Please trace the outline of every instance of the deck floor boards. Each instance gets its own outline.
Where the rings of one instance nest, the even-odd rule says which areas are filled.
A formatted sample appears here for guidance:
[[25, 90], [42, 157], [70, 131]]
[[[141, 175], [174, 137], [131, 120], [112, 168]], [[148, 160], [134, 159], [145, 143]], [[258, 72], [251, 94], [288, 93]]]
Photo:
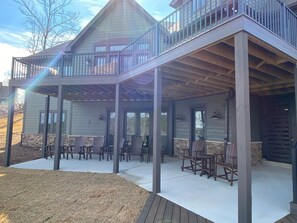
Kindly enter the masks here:
[[154, 193], [151, 193], [144, 207], [137, 220], [137, 223], [160, 223], [164, 222], [185, 223], [210, 223], [212, 222], [182, 207]]
[[297, 216], [295, 215], [290, 214], [281, 219], [275, 222], [276, 223], [296, 223], [297, 221]]

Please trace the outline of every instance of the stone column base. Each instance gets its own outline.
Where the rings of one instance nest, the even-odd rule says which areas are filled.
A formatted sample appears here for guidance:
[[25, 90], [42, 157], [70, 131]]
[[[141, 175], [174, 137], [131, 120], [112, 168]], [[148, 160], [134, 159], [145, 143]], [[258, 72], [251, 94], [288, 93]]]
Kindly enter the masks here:
[[297, 204], [292, 202], [290, 202], [290, 213], [297, 216]]

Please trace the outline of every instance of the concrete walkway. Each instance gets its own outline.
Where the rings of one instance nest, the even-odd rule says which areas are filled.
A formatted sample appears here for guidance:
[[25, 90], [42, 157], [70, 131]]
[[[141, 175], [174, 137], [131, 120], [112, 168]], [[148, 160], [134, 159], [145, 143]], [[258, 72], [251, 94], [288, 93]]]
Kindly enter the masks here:
[[[214, 222], [223, 223], [233, 223], [237, 222], [237, 183], [232, 187], [225, 181], [219, 179], [215, 182], [213, 178], [209, 179], [205, 176], [194, 175], [189, 171], [182, 172], [180, 168], [181, 161], [174, 158], [165, 157], [165, 161], [162, 165], [161, 176], [161, 192], [159, 195], [177, 204]], [[272, 163], [266, 163], [252, 168], [252, 179], [253, 223], [271, 223], [276, 221], [289, 214], [289, 203], [292, 199], [292, 179], [291, 170], [289, 165], [276, 165]], [[140, 163], [139, 160], [133, 160], [129, 162], [121, 162], [119, 175], [128, 180], [132, 181], [149, 191], [152, 191], [152, 163]], [[61, 159], [61, 170], [66, 171], [85, 172], [112, 173], [113, 162], [104, 160], [100, 162], [96, 159], [88, 160], [80, 160], [76, 159]], [[17, 168], [39, 169], [53, 170], [53, 159], [40, 159], [11, 166]]]

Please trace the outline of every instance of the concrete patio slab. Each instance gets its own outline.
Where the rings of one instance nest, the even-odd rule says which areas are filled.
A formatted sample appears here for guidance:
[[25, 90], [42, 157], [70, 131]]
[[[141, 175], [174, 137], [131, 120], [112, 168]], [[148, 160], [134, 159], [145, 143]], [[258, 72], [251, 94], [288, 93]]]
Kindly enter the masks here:
[[[223, 223], [230, 223], [237, 222], [237, 183], [232, 187], [225, 181], [219, 179], [215, 182], [213, 178], [209, 179], [205, 176], [194, 175], [189, 171], [182, 172], [180, 168], [181, 161], [175, 158], [166, 157], [161, 170], [161, 192], [159, 195], [214, 222]], [[252, 170], [252, 199], [253, 205], [252, 210], [254, 223], [269, 223], [274, 222], [288, 214], [289, 214], [289, 203], [292, 199], [292, 175], [290, 166], [280, 166], [268, 164], [261, 164], [263, 165], [254, 166]], [[148, 163], [144, 162], [140, 163], [139, 160], [126, 161], [120, 162], [120, 171], [119, 175], [135, 183], [149, 191], [152, 191], [152, 163]], [[89, 172], [106, 173], [112, 173], [113, 162], [104, 160], [100, 162], [94, 157], [92, 160], [65, 159], [61, 159], [61, 171]], [[53, 159], [39, 159], [33, 161], [12, 165], [12, 167], [19, 168], [53, 170]]]

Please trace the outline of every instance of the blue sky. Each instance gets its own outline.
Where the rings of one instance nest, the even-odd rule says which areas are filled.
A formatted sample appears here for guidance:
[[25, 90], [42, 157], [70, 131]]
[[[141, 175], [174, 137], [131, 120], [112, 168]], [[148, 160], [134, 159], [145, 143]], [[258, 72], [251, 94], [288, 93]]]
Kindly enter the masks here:
[[[20, 12], [16, 3], [12, 0], [1, 0], [0, 3], [1, 12], [0, 15], [0, 81], [2, 81], [4, 77], [4, 73], [9, 72], [11, 67], [11, 61], [13, 56], [27, 56], [29, 52], [25, 51], [23, 39], [26, 35], [26, 32], [23, 28], [23, 21], [24, 17]], [[81, 24], [82, 28], [93, 18], [108, 1], [109, 0], [73, 0], [72, 10], [80, 13]], [[169, 6], [170, 0], [136, 0], [139, 4], [155, 18], [159, 20], [170, 14], [174, 10]]]

